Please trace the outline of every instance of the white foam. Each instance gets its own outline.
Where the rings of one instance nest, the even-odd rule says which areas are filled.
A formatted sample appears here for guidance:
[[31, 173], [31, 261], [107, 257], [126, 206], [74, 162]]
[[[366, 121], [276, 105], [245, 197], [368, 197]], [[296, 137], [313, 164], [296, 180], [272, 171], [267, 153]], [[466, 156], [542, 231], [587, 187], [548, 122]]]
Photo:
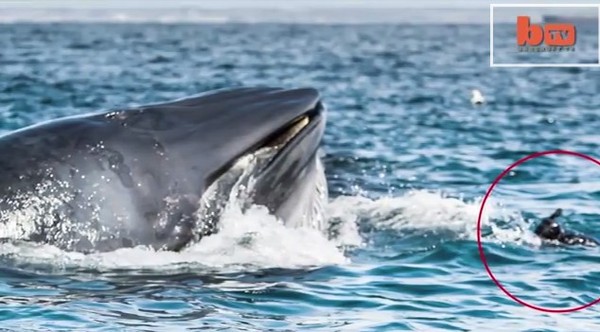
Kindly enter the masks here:
[[[342, 196], [331, 201], [326, 208], [328, 224], [335, 223], [337, 233], [331, 240], [319, 230], [309, 227], [287, 227], [263, 207], [253, 206], [244, 212], [236, 205], [229, 205], [223, 215], [218, 233], [205, 237], [199, 242], [180, 252], [157, 252], [146, 247], [126, 248], [110, 252], [85, 255], [80, 253], [66, 252], [52, 246], [27, 243], [0, 243], [0, 252], [21, 262], [48, 265], [60, 268], [77, 267], [98, 269], [131, 268], [149, 268], [158, 269], [196, 266], [213, 270], [246, 270], [270, 268], [300, 268], [342, 264], [348, 264], [350, 260], [344, 253], [344, 247], [363, 245], [364, 239], [359, 235], [357, 223], [366, 222], [378, 229], [401, 230], [409, 229], [424, 230], [444, 229], [453, 231], [458, 238], [475, 241], [477, 236], [476, 227], [480, 204], [478, 200], [467, 201], [438, 192], [424, 191], [412, 191], [402, 196], [373, 199], [357, 196]], [[540, 244], [539, 239], [527, 229], [527, 225], [517, 212], [511, 211], [492, 201], [487, 203], [482, 223], [487, 233], [485, 240], [500, 243], [516, 243], [536, 246]]]
[[[364, 197], [352, 196], [339, 197], [330, 203], [329, 211], [338, 211], [336, 216], [343, 219], [347, 222], [362, 220], [367, 220], [374, 228], [397, 230], [448, 230], [453, 232], [458, 238], [470, 240], [477, 240], [477, 223], [481, 200], [466, 201], [460, 198], [450, 197], [440, 191], [432, 191], [416, 190], [399, 197], [388, 197], [372, 200]], [[507, 209], [493, 199], [489, 199], [483, 212], [482, 221], [482, 227], [485, 233], [491, 233], [485, 237], [485, 241], [501, 243], [513, 243], [539, 246], [540, 241], [533, 233], [528, 230], [528, 225], [518, 212]]]
[[342, 252], [319, 231], [311, 228], [288, 228], [274, 217], [269, 214], [265, 207], [253, 207], [244, 214], [238, 211], [228, 211], [219, 233], [208, 237], [193, 247], [188, 251], [204, 256], [203, 262], [212, 266], [222, 266], [242, 263], [265, 267], [290, 267], [335, 264], [341, 264], [347, 261]]
[[239, 210], [228, 210], [223, 217], [219, 232], [205, 238], [182, 252], [155, 251], [146, 247], [125, 248], [110, 252], [85, 255], [80, 253], [62, 251], [54, 246], [25, 243], [14, 244], [8, 243], [0, 245], [0, 252], [31, 264], [49, 264], [56, 267], [81, 267], [99, 269], [130, 268], [166, 268], [178, 266], [182, 264], [203, 266], [210, 269], [237, 268], [298, 268], [302, 267], [343, 264], [349, 261], [335, 243], [330, 241], [320, 231], [309, 228], [290, 228], [285, 226], [264, 208], [256, 206], [243, 213]]

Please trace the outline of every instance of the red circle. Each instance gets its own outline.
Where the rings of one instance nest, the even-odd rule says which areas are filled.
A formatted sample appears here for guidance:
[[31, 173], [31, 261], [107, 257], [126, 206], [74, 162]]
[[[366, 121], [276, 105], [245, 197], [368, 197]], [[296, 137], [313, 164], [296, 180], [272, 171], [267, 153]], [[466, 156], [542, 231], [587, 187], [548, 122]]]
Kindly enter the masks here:
[[546, 308], [530, 304], [518, 298], [509, 292], [496, 278], [493, 274], [489, 266], [485, 256], [481, 239], [481, 221], [485, 204], [487, 200], [494, 188], [504, 176], [514, 168], [531, 159], [547, 155], [558, 154], [569, 155], [579, 157], [593, 162], [600, 167], [600, 162], [592, 157], [581, 153], [565, 150], [548, 150], [550, 151], [545, 151], [534, 153], [518, 160], [504, 170], [501, 174], [497, 176], [488, 189], [481, 203], [477, 224], [477, 240], [480, 257], [491, 280], [511, 299], [529, 308], [544, 312], [553, 313], [566, 313], [573, 312], [587, 308], [600, 302], [600, 298], [586, 304], [580, 306], [568, 308], [560, 308], [556, 309], [552, 308]]

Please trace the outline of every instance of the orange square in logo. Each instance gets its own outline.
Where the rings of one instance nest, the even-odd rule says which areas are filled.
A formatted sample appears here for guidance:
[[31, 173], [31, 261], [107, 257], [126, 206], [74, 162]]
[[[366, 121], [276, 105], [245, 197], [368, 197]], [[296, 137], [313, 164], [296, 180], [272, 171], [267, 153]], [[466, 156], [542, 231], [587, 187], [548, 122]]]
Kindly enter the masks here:
[[538, 46], [543, 43], [548, 46], [574, 46], [576, 42], [576, 29], [574, 24], [570, 23], [562, 23], [534, 24], [530, 22], [530, 16], [517, 16], [517, 28], [516, 32], [517, 44], [520, 46]]

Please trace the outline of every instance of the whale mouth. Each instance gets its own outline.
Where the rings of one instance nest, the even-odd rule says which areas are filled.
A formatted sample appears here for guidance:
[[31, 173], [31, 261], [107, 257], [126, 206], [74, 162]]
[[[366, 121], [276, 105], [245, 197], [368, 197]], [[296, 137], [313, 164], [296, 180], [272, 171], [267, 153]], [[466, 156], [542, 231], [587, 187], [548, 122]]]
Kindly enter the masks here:
[[288, 143], [295, 137], [305, 128], [309, 125], [310, 121], [310, 116], [304, 115], [295, 120], [289, 125], [284, 128], [282, 132], [278, 133], [271, 139], [266, 142], [261, 148], [269, 147], [272, 148], [279, 148], [286, 145]]
[[317, 106], [308, 112], [294, 119], [285, 126], [284, 126], [267, 137], [267, 139], [254, 150], [259, 150], [263, 148], [273, 148], [279, 150], [288, 145], [293, 140], [316, 125], [320, 118], [323, 107], [320, 103]]
[[[321, 220], [322, 208], [325, 204], [320, 201], [327, 196], [326, 180], [320, 161], [315, 158], [325, 125], [325, 115], [326, 109], [322, 103], [317, 103], [313, 108], [296, 117], [283, 126], [275, 130], [225, 167], [211, 179], [210, 184], [200, 197], [200, 206], [197, 212], [203, 225], [196, 230], [192, 243], [207, 235], [215, 233], [218, 229], [219, 221], [224, 212], [232, 207], [244, 211], [254, 204], [265, 206], [269, 208], [269, 212], [275, 214], [272, 203], [285, 199], [289, 195], [279, 192], [292, 190], [296, 186], [295, 177], [303, 176], [303, 184], [315, 181], [314, 188], [307, 202], [312, 204], [305, 214], [307, 220]], [[306, 169], [323, 176], [307, 177]], [[308, 167], [310, 161], [314, 161], [315, 169]]]
[[[206, 178], [208, 183], [213, 183], [218, 179], [231, 170], [234, 165], [241, 159], [248, 156], [259, 155], [261, 159], [266, 159], [270, 162], [265, 163], [261, 163], [262, 167], [256, 169], [262, 169], [281, 157], [286, 154], [286, 151], [292, 150], [294, 145], [310, 135], [322, 124], [324, 125], [324, 114], [326, 109], [322, 103], [318, 102], [312, 109], [298, 116], [280, 128], [275, 130], [253, 146], [241, 154], [231, 160]], [[271, 151], [268, 153], [264, 152]]]

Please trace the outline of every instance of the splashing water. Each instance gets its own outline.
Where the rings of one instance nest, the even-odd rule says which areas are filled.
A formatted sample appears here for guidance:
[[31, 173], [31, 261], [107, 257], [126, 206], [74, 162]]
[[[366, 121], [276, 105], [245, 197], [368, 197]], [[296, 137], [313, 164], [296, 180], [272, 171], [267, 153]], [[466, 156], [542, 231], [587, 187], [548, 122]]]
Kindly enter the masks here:
[[[403, 231], [410, 230], [419, 232], [434, 231], [450, 231], [455, 238], [475, 241], [477, 237], [477, 222], [480, 206], [480, 200], [466, 201], [459, 198], [450, 197], [441, 192], [423, 191], [411, 191], [401, 197], [386, 197], [374, 200], [357, 196], [342, 196], [337, 198], [330, 203], [328, 209], [329, 220], [342, 220], [345, 226], [363, 222], [373, 229]], [[515, 243], [531, 245], [539, 245], [540, 241], [533, 233], [528, 230], [529, 226], [523, 217], [516, 211], [510, 211], [499, 204], [492, 201], [487, 204], [482, 217], [482, 231], [486, 241], [502, 243]]]
[[[365, 223], [373, 229], [404, 232], [408, 230], [422, 232], [446, 230], [451, 232], [455, 238], [476, 241], [476, 222], [480, 203], [476, 201], [468, 202], [436, 192], [426, 191], [412, 191], [403, 196], [373, 199], [357, 196], [343, 196], [335, 198], [325, 206], [326, 226], [335, 225], [335, 232], [327, 233], [312, 227], [288, 227], [261, 206], [250, 206], [244, 209], [240, 204], [239, 190], [242, 183], [247, 183], [248, 178], [241, 176], [234, 186], [228, 201], [222, 208], [222, 213], [219, 223], [219, 231], [203, 238], [181, 252], [157, 251], [143, 246], [119, 249], [113, 252], [86, 254], [64, 251], [49, 245], [20, 242], [0, 244], [0, 250], [4, 256], [36, 265], [49, 265], [61, 268], [73, 268], [82, 267], [102, 270], [118, 268], [177, 268], [186, 265], [209, 269], [227, 270], [276, 268], [295, 268], [343, 264], [349, 263], [344, 250], [365, 245], [363, 236], [358, 225]], [[501, 243], [516, 243], [539, 246], [540, 241], [529, 231], [525, 221], [517, 215], [491, 204], [484, 217], [484, 225], [487, 230], [486, 241]]]
[[[317, 158], [317, 171], [313, 179], [315, 189], [313, 195], [303, 198], [307, 202], [298, 202], [299, 209], [304, 209], [300, 215], [305, 219], [293, 227], [288, 226], [269, 213], [266, 207], [251, 205], [251, 196], [255, 183], [255, 174], [278, 150], [266, 148], [239, 159], [232, 168], [211, 185], [201, 199], [200, 207], [196, 213], [202, 225], [197, 231], [197, 242], [193, 243], [180, 253], [155, 251], [145, 246], [138, 246], [134, 248], [122, 248], [111, 252], [87, 254], [64, 251], [51, 245], [24, 243], [6, 243], [0, 249], [5, 257], [20, 257], [33, 264], [43, 264], [51, 260], [53, 266], [94, 268], [99, 269], [122, 268], [162, 267], [183, 264], [199, 265], [210, 268], [222, 268], [230, 266], [251, 266], [263, 268], [274, 267], [296, 267], [320, 265], [341, 264], [348, 261], [334, 243], [329, 241], [323, 231], [324, 217], [323, 211], [327, 198], [326, 183], [321, 162]], [[14, 219], [15, 227], [4, 228], [3, 238], [22, 239], [22, 231], [15, 224], [28, 222], [19, 217]], [[36, 197], [28, 197], [27, 201], [35, 201]]]

